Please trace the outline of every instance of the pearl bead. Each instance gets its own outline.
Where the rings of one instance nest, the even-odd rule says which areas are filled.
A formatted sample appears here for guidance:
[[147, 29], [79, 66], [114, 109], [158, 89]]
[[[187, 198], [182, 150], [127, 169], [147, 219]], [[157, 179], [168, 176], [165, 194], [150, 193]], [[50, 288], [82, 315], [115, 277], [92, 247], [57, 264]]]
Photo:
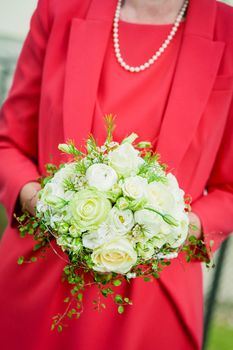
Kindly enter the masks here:
[[118, 0], [118, 2], [113, 23], [113, 40], [115, 55], [119, 64], [120, 64], [122, 68], [123, 68], [129, 72], [136, 73], [140, 72], [150, 67], [159, 58], [169, 45], [176, 33], [179, 27], [185, 12], [188, 6], [188, 4], [189, 0], [185, 0], [185, 1], [181, 9], [178, 14], [170, 32], [166, 39], [162, 44], [160, 47], [152, 57], [145, 63], [139, 66], [135, 67], [133, 67], [127, 64], [123, 59], [121, 55], [120, 49], [119, 38], [119, 23], [122, 0]]

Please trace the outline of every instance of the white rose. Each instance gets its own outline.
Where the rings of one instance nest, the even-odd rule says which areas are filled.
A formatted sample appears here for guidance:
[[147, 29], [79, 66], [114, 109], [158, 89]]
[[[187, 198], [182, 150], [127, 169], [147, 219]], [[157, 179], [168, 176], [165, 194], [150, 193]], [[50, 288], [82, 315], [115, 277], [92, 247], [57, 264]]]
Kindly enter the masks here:
[[139, 224], [141, 226], [146, 237], [149, 238], [156, 236], [160, 231], [161, 223], [161, 217], [157, 214], [156, 213], [149, 210], [143, 209], [135, 212], [134, 215], [135, 222]]
[[169, 189], [173, 195], [177, 203], [181, 203], [183, 206], [184, 209], [184, 192], [179, 186], [178, 182], [176, 178], [172, 173], [168, 173], [167, 175], [168, 185]]
[[132, 175], [136, 175], [138, 172], [139, 167], [144, 163], [144, 160], [139, 156], [139, 152], [133, 148], [135, 147], [128, 143], [124, 143], [118, 147], [114, 150], [109, 152], [108, 157], [109, 163], [111, 167], [115, 169], [118, 174], [124, 177], [126, 177]]
[[154, 208], [162, 212], [163, 213], [168, 213], [174, 208], [175, 204], [175, 199], [173, 195], [167, 186], [160, 182], [151, 182], [147, 187], [147, 196], [148, 206], [152, 208]]
[[142, 199], [145, 196], [146, 192], [146, 188], [148, 184], [146, 179], [139, 176], [133, 176], [125, 179], [123, 184], [122, 187], [122, 188], [124, 195], [133, 199], [138, 200]]
[[91, 257], [94, 264], [93, 269], [100, 272], [113, 272], [123, 274], [128, 273], [134, 264], [135, 266], [137, 259], [137, 254], [129, 240], [124, 238], [118, 238], [94, 250]]
[[94, 187], [101, 191], [106, 191], [110, 190], [117, 181], [118, 177], [116, 171], [111, 167], [107, 165], [103, 164], [94, 164], [89, 167], [86, 172], [86, 176], [89, 186]]
[[119, 209], [115, 207], [111, 209], [111, 210], [108, 217], [109, 226], [110, 226], [112, 231], [117, 235], [123, 235], [127, 233], [131, 230], [134, 225], [134, 217], [132, 211], [128, 209], [124, 210], [119, 210]]
[[105, 222], [100, 225], [100, 226], [97, 231], [90, 232], [83, 234], [82, 238], [83, 246], [90, 249], [94, 249], [108, 242], [114, 238], [114, 233], [110, 228], [109, 224], [106, 222]]

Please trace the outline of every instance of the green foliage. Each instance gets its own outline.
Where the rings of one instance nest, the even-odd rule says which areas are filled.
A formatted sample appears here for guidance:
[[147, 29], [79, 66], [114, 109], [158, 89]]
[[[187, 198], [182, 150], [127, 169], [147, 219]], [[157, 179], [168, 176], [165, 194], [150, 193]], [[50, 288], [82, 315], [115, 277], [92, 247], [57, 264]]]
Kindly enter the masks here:
[[18, 264], [21, 265], [22, 265], [24, 261], [24, 257], [22, 256], [21, 255], [18, 259]]
[[120, 286], [122, 283], [122, 281], [120, 280], [114, 280], [113, 283], [114, 286]]
[[120, 305], [118, 308], [118, 313], [120, 314], [124, 313], [125, 309], [124, 310], [124, 306]]
[[106, 143], [107, 144], [111, 143], [113, 139], [113, 132], [115, 127], [114, 122], [115, 117], [111, 114], [105, 116], [105, 122], [107, 134]]

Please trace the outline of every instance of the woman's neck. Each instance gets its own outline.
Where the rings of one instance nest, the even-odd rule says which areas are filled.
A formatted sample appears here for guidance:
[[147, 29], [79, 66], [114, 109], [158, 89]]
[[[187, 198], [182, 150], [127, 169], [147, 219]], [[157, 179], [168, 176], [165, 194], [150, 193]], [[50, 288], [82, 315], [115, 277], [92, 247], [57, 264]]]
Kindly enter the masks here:
[[184, 2], [184, 0], [125, 0], [121, 12], [121, 19], [128, 22], [140, 23], [157, 24], [162, 24], [173, 23], [176, 17]]

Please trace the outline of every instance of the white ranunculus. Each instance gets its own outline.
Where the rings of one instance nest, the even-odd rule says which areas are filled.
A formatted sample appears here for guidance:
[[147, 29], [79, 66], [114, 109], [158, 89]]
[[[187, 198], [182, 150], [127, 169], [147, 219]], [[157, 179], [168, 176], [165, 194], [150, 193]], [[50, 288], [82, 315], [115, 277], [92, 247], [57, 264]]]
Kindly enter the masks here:
[[145, 195], [146, 193], [146, 189], [148, 184], [146, 179], [142, 177], [138, 176], [132, 176], [125, 179], [122, 185], [122, 188], [124, 195], [133, 199], [138, 200], [142, 199]]
[[163, 221], [160, 226], [160, 230], [157, 235], [153, 238], [154, 246], [158, 248], [160, 248], [165, 244], [169, 244], [171, 247], [176, 248], [180, 247], [183, 244], [187, 237], [188, 232], [188, 228], [189, 222], [187, 214], [184, 212], [179, 212], [181, 213], [177, 214], [175, 218], [178, 224], [178, 226], [174, 226], [170, 225]]
[[159, 210], [163, 213], [170, 213], [173, 209], [175, 205], [175, 199], [173, 195], [167, 186], [160, 182], [151, 182], [147, 187], [147, 194], [148, 206], [155, 209]]
[[69, 191], [65, 191], [65, 180], [71, 180], [75, 175], [75, 163], [68, 163], [58, 171], [55, 174], [51, 181], [46, 184], [44, 188], [40, 192], [40, 198], [38, 204], [38, 211], [42, 211], [44, 208], [43, 203], [58, 209], [62, 208], [66, 205], [68, 201], [70, 201], [74, 193], [75, 192]]
[[115, 234], [114, 233], [107, 222], [105, 222], [100, 225], [100, 226], [97, 231], [93, 231], [83, 234], [82, 238], [83, 246], [92, 250], [108, 242], [113, 239], [114, 239]]
[[108, 221], [111, 229], [115, 234], [116, 235], [123, 235], [127, 233], [131, 230], [135, 223], [134, 218], [132, 211], [128, 209], [124, 210], [119, 210], [118, 208], [114, 207], [113, 207], [110, 212], [108, 217]]
[[52, 183], [57, 184], [63, 185], [63, 181], [66, 179], [71, 177], [75, 175], [76, 171], [75, 170], [75, 163], [68, 163], [63, 166], [65, 167], [63, 167], [56, 172], [52, 180]]
[[162, 228], [162, 233], [166, 233], [167, 243], [168, 243], [174, 248], [176, 248], [182, 245], [185, 241], [187, 237], [189, 228], [189, 221], [188, 214], [184, 212], [180, 212], [176, 217], [178, 224], [176, 227], [168, 225], [164, 225]]
[[46, 203], [42, 200], [38, 199], [36, 206], [36, 209], [38, 213], [45, 213], [49, 208], [48, 204]]
[[137, 254], [133, 246], [127, 238], [120, 237], [101, 246], [93, 251], [92, 255], [91, 255], [94, 265], [93, 269], [100, 272], [113, 272], [123, 274], [128, 273], [134, 264], [135, 266], [137, 259]]
[[105, 164], [93, 164], [87, 169], [86, 174], [87, 181], [89, 186], [94, 187], [101, 191], [109, 191], [117, 181], [118, 177], [116, 171], [111, 167]]
[[51, 182], [47, 184], [41, 192], [40, 201], [45, 203], [53, 207], [57, 208], [61, 208], [65, 206], [66, 205], [66, 201], [64, 197], [65, 195], [64, 189], [58, 184]]
[[138, 172], [139, 168], [144, 162], [144, 160], [139, 156], [139, 152], [130, 144], [128, 143], [124, 143], [118, 147], [114, 150], [109, 152], [108, 156], [109, 164], [112, 168], [114, 168], [119, 175], [125, 177], [132, 175], [136, 175]]
[[154, 212], [153, 212], [149, 210], [143, 209], [135, 212], [134, 215], [135, 222], [139, 224], [142, 228], [144, 233], [147, 238], [151, 238], [157, 235], [160, 231], [161, 223], [162, 223], [161, 218], [159, 215]]

